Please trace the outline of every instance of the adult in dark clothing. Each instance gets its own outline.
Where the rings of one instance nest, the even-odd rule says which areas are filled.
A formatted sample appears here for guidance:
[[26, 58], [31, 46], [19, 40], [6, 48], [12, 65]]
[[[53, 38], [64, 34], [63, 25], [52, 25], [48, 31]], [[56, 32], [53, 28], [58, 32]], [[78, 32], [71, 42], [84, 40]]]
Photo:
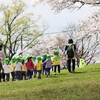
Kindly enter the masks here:
[[[76, 57], [76, 45], [75, 44], [73, 44], [73, 40], [72, 39], [69, 39], [69, 41], [68, 41], [68, 45], [66, 45], [66, 47], [65, 47], [65, 52], [64, 52], [66, 56], [67, 59], [67, 67], [69, 72], [75, 72], [75, 57]], [[71, 70], [72, 67], [72, 70]], [[71, 64], [71, 63], [73, 63]], [[71, 66], [72, 65], [72, 66]]]

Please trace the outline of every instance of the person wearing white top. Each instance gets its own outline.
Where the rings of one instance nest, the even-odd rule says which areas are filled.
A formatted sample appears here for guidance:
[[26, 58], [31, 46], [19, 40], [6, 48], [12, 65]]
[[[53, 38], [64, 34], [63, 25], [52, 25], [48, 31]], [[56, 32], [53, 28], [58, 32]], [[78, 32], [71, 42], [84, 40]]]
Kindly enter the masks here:
[[17, 80], [21, 80], [21, 75], [22, 69], [22, 65], [20, 57], [21, 56], [17, 57], [15, 67], [16, 78]]
[[3, 68], [4, 70], [4, 78], [6, 75], [6, 81], [9, 81], [10, 75], [10, 71], [13, 69], [9, 66], [11, 65], [7, 65], [9, 64], [9, 58], [6, 58], [4, 62]]

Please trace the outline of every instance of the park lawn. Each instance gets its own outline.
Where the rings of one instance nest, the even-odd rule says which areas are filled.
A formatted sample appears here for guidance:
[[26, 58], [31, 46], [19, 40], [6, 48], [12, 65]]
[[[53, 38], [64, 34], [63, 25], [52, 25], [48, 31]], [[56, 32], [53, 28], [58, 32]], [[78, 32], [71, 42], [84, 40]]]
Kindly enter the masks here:
[[93, 65], [86, 66], [83, 68], [76, 68], [76, 72], [74, 73], [68, 73], [67, 69], [63, 70], [61, 70], [61, 74], [53, 75], [53, 72], [51, 72], [51, 77], [49, 78], [47, 78], [44, 76], [43, 75], [41, 80], [37, 79], [35, 79], [24, 81], [19, 81], [11, 82], [13, 81], [2, 83], [0, 83], [0, 100], [100, 100], [100, 64], [95, 64]]

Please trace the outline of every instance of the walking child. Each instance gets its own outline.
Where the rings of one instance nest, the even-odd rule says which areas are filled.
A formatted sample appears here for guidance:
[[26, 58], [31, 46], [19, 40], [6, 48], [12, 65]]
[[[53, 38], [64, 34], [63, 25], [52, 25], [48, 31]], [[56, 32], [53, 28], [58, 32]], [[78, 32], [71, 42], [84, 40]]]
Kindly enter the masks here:
[[10, 72], [12, 69], [9, 64], [9, 60], [10, 62], [9, 58], [6, 58], [4, 62], [3, 68], [4, 70], [4, 76], [6, 77], [6, 81], [9, 81], [10, 76]]
[[42, 73], [44, 76], [44, 71], [46, 76], [46, 70], [45, 69], [46, 63], [44, 63], [46, 61], [47, 55], [48, 54], [43, 54], [42, 63], [43, 63], [42, 67], [44, 67], [42, 69]]
[[26, 80], [27, 70], [25, 62], [25, 59], [23, 58], [21, 59], [22, 67], [22, 71], [21, 75], [22, 73], [21, 77], [22, 75], [22, 81], [24, 77], [24, 80]]
[[34, 78], [36, 78], [37, 73], [36, 62], [36, 57], [34, 55], [32, 58], [34, 65]]
[[61, 58], [63, 57], [59, 55], [59, 51], [54, 51], [54, 55], [52, 63], [53, 61], [54, 65], [54, 75], [56, 75], [56, 69], [58, 66], [58, 73], [60, 73], [60, 58]]
[[32, 56], [30, 55], [28, 55], [26, 64], [27, 70], [27, 75], [29, 79], [32, 79], [33, 72], [34, 70], [34, 65], [32, 60]]
[[20, 56], [19, 55], [16, 59], [15, 69], [16, 77], [17, 80], [21, 80], [21, 75], [22, 69], [22, 65]]
[[38, 79], [41, 79], [42, 65], [43, 63], [42, 64], [41, 57], [39, 56], [38, 55], [37, 60], [36, 66], [38, 73]]
[[52, 63], [51, 56], [49, 55], [47, 55], [46, 65], [45, 70], [46, 68], [46, 76], [49, 77], [50, 77], [50, 70], [52, 67]]
[[12, 81], [15, 81], [15, 66], [16, 58], [14, 56], [11, 60], [11, 69], [12, 67], [11, 73], [12, 77]]

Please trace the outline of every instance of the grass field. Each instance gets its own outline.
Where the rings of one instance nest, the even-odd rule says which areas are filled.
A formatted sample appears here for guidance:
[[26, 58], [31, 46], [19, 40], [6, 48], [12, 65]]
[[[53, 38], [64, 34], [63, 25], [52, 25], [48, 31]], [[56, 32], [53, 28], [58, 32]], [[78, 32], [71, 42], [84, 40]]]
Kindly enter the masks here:
[[19, 81], [11, 82], [13, 81], [2, 83], [0, 83], [0, 100], [100, 100], [100, 64], [96, 64], [94, 65], [85, 66], [84, 68], [76, 68], [76, 72], [74, 73], [68, 73], [67, 69], [65, 70], [61, 70], [61, 73], [54, 76], [52, 71], [51, 76], [50, 78], [47, 78], [44, 76], [43, 75], [41, 80], [35, 79], [24, 81]]

